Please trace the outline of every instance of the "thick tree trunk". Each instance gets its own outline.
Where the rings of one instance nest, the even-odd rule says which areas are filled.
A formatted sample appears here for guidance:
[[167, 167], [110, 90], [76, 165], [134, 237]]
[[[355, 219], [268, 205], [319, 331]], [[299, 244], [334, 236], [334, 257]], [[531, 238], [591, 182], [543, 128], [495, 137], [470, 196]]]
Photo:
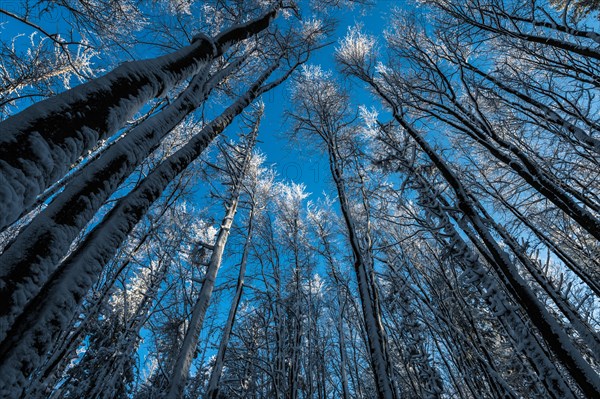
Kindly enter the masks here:
[[213, 39], [200, 35], [189, 45], [171, 54], [152, 59], [126, 63], [104, 76], [36, 104], [0, 124], [0, 229], [15, 221], [27, 207], [35, 202], [37, 196], [66, 174], [72, 164], [92, 150], [99, 142], [108, 138], [122, 127], [150, 99], [163, 95], [171, 88], [200, 71], [208, 62], [224, 53], [230, 46], [266, 29], [277, 13], [273, 10], [254, 20], [228, 29]]
[[65, 256], [72, 242], [93, 217], [97, 211], [116, 190], [119, 186], [152, 152], [169, 133], [204, 101], [213, 87], [225, 76], [229, 68], [225, 68], [207, 81], [205, 75], [197, 75], [192, 81], [189, 86], [176, 100], [157, 115], [148, 119], [132, 130], [116, 144], [107, 149], [101, 157], [87, 165], [83, 169], [49, 205], [6, 247], [0, 258], [0, 277], [1, 283], [0, 294], [6, 299], [0, 306], [0, 341], [24, 305], [39, 291], [60, 260]]
[[66, 326], [87, 292], [100, 275], [103, 267], [116, 252], [119, 246], [172, 180], [200, 155], [209, 143], [228, 126], [239, 113], [258, 96], [279, 84], [286, 76], [264, 86], [262, 85], [276, 68], [274, 64], [266, 70], [250, 89], [216, 119], [206, 126], [181, 149], [164, 161], [139, 183], [137, 187], [125, 197], [121, 199], [98, 226], [91, 232], [77, 249], [61, 264], [41, 290], [27, 305], [22, 313], [15, 321], [6, 337], [0, 344], [0, 373], [4, 377], [0, 382], [0, 394], [11, 394], [22, 389], [26, 379], [33, 370], [41, 364], [47, 351], [53, 344], [60, 333]]

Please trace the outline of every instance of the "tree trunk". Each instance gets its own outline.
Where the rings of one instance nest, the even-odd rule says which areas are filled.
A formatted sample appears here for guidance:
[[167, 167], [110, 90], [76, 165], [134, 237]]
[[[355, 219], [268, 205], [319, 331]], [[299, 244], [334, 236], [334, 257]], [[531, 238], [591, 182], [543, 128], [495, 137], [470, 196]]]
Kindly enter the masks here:
[[[193, 308], [192, 316], [176, 361], [165, 397], [169, 399], [178, 399], [183, 397], [192, 361], [195, 353], [206, 312], [208, 308], [218, 272], [220, 268], [224, 251], [238, 206], [243, 183], [256, 141], [261, 114], [257, 118], [244, 149], [243, 159], [237, 170], [228, 172], [235, 175], [230, 177], [233, 182], [231, 190], [231, 196], [227, 206], [227, 211], [212, 249], [211, 257], [201, 289]], [[250, 214], [249, 231], [244, 248], [244, 252], [234, 300], [229, 315], [226, 328], [219, 352], [213, 372], [216, 384], [219, 376], [215, 373], [215, 368], [222, 368], [224, 354], [242, 292], [244, 276], [249, 247], [251, 242], [252, 214]], [[208, 399], [210, 394], [210, 389], [207, 394]]]
[[334, 144], [329, 142], [328, 149], [331, 173], [336, 186], [343, 216], [345, 222], [354, 259], [354, 267], [356, 275], [363, 316], [365, 320], [365, 325], [369, 349], [370, 359], [375, 377], [375, 385], [379, 399], [394, 399], [399, 396], [393, 383], [392, 372], [387, 352], [385, 333], [381, 320], [380, 310], [376, 298], [376, 292], [377, 288], [370, 279], [369, 272], [372, 267], [372, 254], [363, 252], [371, 250], [361, 247], [358, 235], [350, 209], [338, 156]]
[[254, 211], [255, 210], [251, 209], [248, 223], [246, 240], [244, 246], [235, 292], [229, 312], [228, 318], [224, 327], [220, 344], [213, 369], [212, 369], [206, 395], [206, 399], [217, 399], [219, 394], [219, 384], [223, 369], [225, 355], [235, 319], [242, 295], [246, 268], [252, 238]]
[[213, 246], [213, 250], [201, 290], [194, 305], [190, 322], [182, 345], [177, 356], [173, 372], [165, 397], [165, 399], [178, 399], [184, 397], [184, 392], [190, 369], [196, 350], [205, 315], [208, 308], [218, 272], [220, 267], [224, 250], [238, 205], [238, 198], [233, 198], [222, 221], [221, 226], [216, 241]]
[[221, 55], [233, 44], [241, 41], [266, 29], [277, 13], [275, 9], [254, 20], [233, 27], [223, 32], [213, 39], [200, 35], [189, 45], [171, 54], [152, 59], [126, 63], [104, 76], [76, 87], [47, 100], [37, 103], [0, 124], [0, 229], [13, 222], [27, 207], [35, 202], [37, 196], [67, 173], [71, 165], [94, 148], [101, 141], [106, 139], [123, 127], [124, 123], [130, 118], [152, 98], [163, 95], [170, 89], [196, 73], [211, 60]]
[[185, 91], [170, 105], [166, 107], [157, 115], [148, 119], [132, 130], [117, 143], [106, 150], [102, 156], [84, 167], [81, 173], [71, 181], [63, 191], [6, 247], [0, 258], [0, 278], [3, 282], [0, 292], [7, 300], [0, 304], [0, 318], [2, 325], [0, 336], [0, 341], [15, 318], [27, 303], [41, 288], [58, 263], [66, 254], [72, 242], [110, 196], [116, 191], [119, 186], [159, 145], [161, 141], [165, 137], [206, 99], [211, 89], [231, 71], [229, 66], [208, 79], [202, 74], [195, 77]]
[[208, 144], [229, 125], [239, 113], [258, 96], [279, 84], [286, 76], [264, 86], [262, 85], [278, 65], [273, 65], [267, 69], [249, 90], [217, 118], [207, 125], [182, 148], [159, 165], [126, 196], [120, 200], [99, 225], [94, 228], [82, 243], [60, 266], [41, 290], [27, 305], [22, 313], [15, 321], [5, 339], [0, 344], [0, 373], [5, 377], [0, 383], [0, 394], [22, 390], [27, 377], [43, 360], [47, 350], [51, 347], [59, 334], [65, 328], [87, 292], [100, 275], [103, 267], [111, 258], [133, 228], [138, 223], [154, 201], [159, 198], [170, 182], [201, 154]]

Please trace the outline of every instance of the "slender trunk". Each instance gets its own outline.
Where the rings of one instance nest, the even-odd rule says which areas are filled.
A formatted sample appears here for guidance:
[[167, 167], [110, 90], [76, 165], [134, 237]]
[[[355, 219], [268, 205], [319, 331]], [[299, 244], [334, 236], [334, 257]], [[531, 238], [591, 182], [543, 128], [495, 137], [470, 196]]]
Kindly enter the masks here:
[[321, 240], [324, 248], [323, 253], [329, 267], [329, 271], [335, 283], [336, 291], [335, 289], [336, 295], [337, 309], [339, 309], [338, 321], [336, 324], [336, 328], [338, 336], [338, 349], [340, 356], [340, 375], [342, 386], [342, 399], [350, 399], [350, 395], [348, 375], [348, 362], [346, 348], [344, 326], [344, 321], [346, 304], [346, 300], [342, 301], [342, 294], [341, 283], [334, 259], [330, 242], [325, 234], [320, 234]]
[[225, 355], [241, 299], [243, 290], [246, 268], [252, 237], [254, 212], [253, 208], [250, 212], [246, 239], [240, 264], [236, 289], [229, 312], [228, 318], [224, 327], [223, 333], [214, 365], [211, 374], [208, 385], [206, 399], [217, 399], [219, 394], [219, 384], [223, 369]]
[[371, 363], [372, 363], [378, 399], [394, 399], [399, 396], [393, 383], [392, 372], [387, 352], [385, 334], [381, 320], [380, 310], [376, 301], [377, 288], [370, 279], [369, 272], [372, 267], [372, 254], [365, 254], [364, 251], [370, 251], [370, 249], [361, 248], [357, 230], [350, 212], [351, 207], [346, 194], [342, 172], [338, 163], [336, 150], [333, 143], [328, 143], [328, 148], [331, 173], [336, 186], [343, 216], [348, 233], [354, 259], [354, 267], [356, 275], [363, 316], [364, 317]]
[[[342, 399], [350, 399], [349, 383], [347, 374], [348, 364], [346, 349], [344, 328], [343, 327], [343, 323], [344, 307], [340, 306], [340, 314], [336, 326], [338, 334], [338, 348], [340, 355], [340, 376], [342, 383]], [[339, 297], [338, 300], [338, 307], [339, 305]], [[339, 296], [339, 289], [338, 294]]]
[[178, 399], [183, 397], [185, 387], [198, 342], [200, 333], [203, 325], [205, 315], [208, 308], [218, 272], [220, 267], [224, 250], [238, 205], [238, 198], [233, 198], [228, 208], [225, 216], [222, 222], [216, 241], [213, 246], [213, 250], [207, 270], [200, 292], [193, 307], [192, 316], [181, 347], [177, 356], [172, 376], [166, 393], [164, 397], [170, 399]]
[[[165, 398], [176, 399], [183, 397], [191, 365], [196, 349], [206, 313], [222, 261], [223, 254], [238, 206], [243, 183], [252, 155], [257, 136], [261, 113], [256, 120], [244, 149], [245, 152], [237, 170], [230, 171], [232, 184], [230, 200], [228, 202], [227, 211], [222, 223], [216, 240], [213, 246], [210, 260], [202, 286], [193, 308], [192, 316], [181, 347], [178, 354], [169, 385], [165, 394]], [[250, 216], [249, 233], [245, 244], [244, 253], [240, 270], [234, 303], [230, 311], [228, 322], [229, 328], [224, 333], [228, 340], [242, 292], [244, 275], [251, 237], [252, 219], [252, 213]], [[219, 351], [222, 356], [215, 366], [222, 369], [222, 365], [226, 343], [221, 353], [221, 347]]]

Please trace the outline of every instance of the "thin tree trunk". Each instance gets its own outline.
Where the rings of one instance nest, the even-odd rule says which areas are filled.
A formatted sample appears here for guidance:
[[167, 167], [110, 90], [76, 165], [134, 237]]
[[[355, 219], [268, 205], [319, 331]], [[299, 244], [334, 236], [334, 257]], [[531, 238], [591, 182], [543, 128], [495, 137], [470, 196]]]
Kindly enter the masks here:
[[228, 318], [224, 327], [223, 333], [214, 365], [211, 374], [208, 385], [206, 399], [217, 399], [219, 394], [219, 384], [223, 369], [225, 355], [241, 299], [243, 290], [246, 267], [252, 238], [254, 212], [253, 208], [250, 212], [246, 239], [244, 246], [235, 292], [229, 312]]
[[355, 270], [367, 336], [370, 358], [373, 368], [378, 399], [394, 399], [399, 396], [393, 383], [392, 372], [386, 346], [385, 334], [381, 320], [380, 310], [376, 301], [376, 288], [369, 277], [369, 271], [372, 267], [372, 256], [362, 252], [366, 250], [361, 247], [350, 209], [350, 205], [346, 194], [342, 172], [338, 163], [338, 156], [333, 143], [328, 142], [328, 149], [331, 173], [336, 186], [343, 216], [349, 236], [350, 245], [353, 253]]
[[[244, 149], [245, 153], [238, 170], [232, 171], [235, 175], [231, 177], [233, 184], [231, 190], [231, 196], [228, 202], [227, 211], [212, 249], [212, 253], [203, 283], [193, 308], [192, 316], [176, 361], [171, 379], [165, 395], [165, 399], [177, 399], [183, 397], [192, 361], [195, 353], [206, 312], [208, 308], [216, 280], [217, 274], [220, 268], [224, 251], [238, 206], [243, 183], [252, 155], [258, 132], [258, 128], [262, 114], [261, 111], [255, 122]], [[252, 219], [250, 219], [249, 232], [244, 249], [244, 253], [236, 290], [235, 306], [232, 306], [227, 323], [230, 327], [224, 333], [228, 339], [242, 292], [244, 275], [251, 237]], [[222, 368], [225, 344], [221, 358], [215, 366]]]
[[208, 308], [216, 280], [217, 274], [221, 265], [223, 253], [226, 245], [238, 204], [238, 198], [233, 198], [222, 221], [221, 226], [216, 241], [213, 246], [213, 250], [204, 280], [199, 294], [194, 305], [191, 318], [181, 347], [177, 356], [172, 376], [165, 395], [165, 399], [178, 399], [184, 397], [184, 392], [190, 369], [196, 350], [205, 315]]

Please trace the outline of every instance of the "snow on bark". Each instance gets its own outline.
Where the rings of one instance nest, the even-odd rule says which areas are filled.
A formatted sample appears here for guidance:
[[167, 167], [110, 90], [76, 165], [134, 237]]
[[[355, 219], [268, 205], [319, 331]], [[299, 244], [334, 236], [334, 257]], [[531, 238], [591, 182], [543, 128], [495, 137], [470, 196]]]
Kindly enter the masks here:
[[171, 88], [198, 72], [208, 61], [223, 54], [232, 44], [243, 40], [267, 28], [276, 14], [275, 8], [254, 20], [230, 28], [218, 35], [214, 40], [202, 35], [197, 36], [191, 44], [173, 53], [152, 59], [124, 63], [109, 73], [51, 98], [35, 104], [0, 124], [0, 229], [15, 221], [27, 207], [34, 203], [37, 196], [67, 173], [71, 165], [94, 148], [98, 142], [107, 138], [117, 131], [150, 99], [163, 95]]
[[[443, 210], [450, 208], [450, 204], [440, 197], [428, 181], [416, 172], [413, 168], [409, 168], [409, 172], [414, 176], [420, 188], [420, 201], [426, 211], [439, 221], [432, 231], [437, 238], [448, 248], [451, 258], [464, 268], [461, 279], [464, 284], [470, 284], [482, 291], [482, 296], [502, 325], [517, 348], [530, 359], [536, 372], [548, 391], [556, 398], [574, 398], [574, 395], [568, 386], [554, 363], [548, 356], [519, 314], [517, 306], [512, 306], [504, 290], [498, 287], [497, 281], [486, 269], [472, 249], [468, 246], [449, 219], [448, 214]], [[462, 220], [457, 218], [457, 223], [464, 231], [469, 232], [468, 225]]]
[[206, 126], [183, 147], [160, 164], [126, 196], [120, 200], [104, 219], [97, 225], [76, 250], [63, 261], [38, 294], [30, 301], [12, 326], [5, 338], [0, 344], [0, 374], [4, 377], [0, 382], [0, 395], [19, 397], [31, 372], [42, 363], [48, 349], [52, 346], [62, 330], [66, 328], [87, 292], [100, 275], [104, 266], [112, 257], [134, 227], [166, 188], [171, 181], [197, 158], [214, 138], [223, 131], [244, 108], [260, 95], [282, 82], [285, 77], [262, 86], [278, 65], [274, 64], [265, 71], [250, 88], [218, 117]]
[[175, 399], [183, 397], [185, 387], [198, 342], [205, 315], [208, 308], [218, 272], [220, 268], [223, 254], [228, 238], [235, 214], [237, 210], [238, 200], [236, 197], [229, 207], [221, 225], [216, 241], [213, 246], [213, 250], [201, 290], [193, 307], [192, 316], [176, 361], [172, 376], [169, 383], [169, 388], [164, 398]]
[[[245, 153], [239, 166], [233, 166], [229, 171], [233, 185], [227, 207], [226, 215], [223, 220], [216, 240], [212, 247], [212, 253], [200, 292], [193, 307], [192, 316], [176, 361], [165, 397], [167, 399], [177, 399], [183, 397], [191, 366], [198, 343], [199, 337], [215, 284], [217, 275], [221, 265], [223, 254], [237, 210], [242, 187], [242, 183], [249, 165], [258, 132], [258, 127], [262, 112], [258, 116], [244, 149]], [[236, 298], [230, 311], [228, 321], [229, 329], [223, 332], [228, 335], [231, 329], [241, 294], [245, 268], [250, 241], [250, 234], [246, 243], [236, 291]], [[220, 346], [218, 354], [221, 354], [220, 363], [214, 365], [222, 367], [224, 352]]]
[[66, 174], [73, 163], [93, 149], [98, 142], [109, 137], [119, 129], [149, 100], [161, 95], [184, 79], [198, 72], [201, 66], [216, 54], [213, 42], [205, 40], [197, 42], [174, 53], [154, 59], [125, 63], [106, 75], [36, 104], [0, 124], [0, 226], [3, 227], [18, 218], [23, 209], [35, 201], [36, 197], [48, 187]]
[[233, 327], [243, 292], [246, 267], [252, 239], [253, 221], [254, 212], [251, 209], [246, 239], [244, 245], [242, 257], [239, 268], [238, 281], [237, 279], [236, 290], [231, 305], [226, 323], [223, 330], [223, 333], [214, 365], [210, 377], [206, 393], [207, 399], [218, 399], [219, 391], [219, 384], [223, 370], [225, 356]]
[[568, 370], [583, 392], [587, 394], [591, 394], [600, 391], [600, 377], [584, 359], [565, 332], [535, 295], [516, 269], [509, 256], [494, 239], [478, 212], [473, 202], [473, 197], [467, 193], [461, 182], [451, 170], [446, 163], [415, 129], [394, 110], [395, 118], [428, 156], [452, 188], [458, 200], [458, 206], [482, 240], [492, 256], [499, 273], [509, 284], [516, 296], [516, 300], [521, 303], [534, 324], [548, 345]]
[[215, 74], [207, 81], [206, 74], [201, 73], [194, 77], [187, 89], [170, 105], [157, 115], [146, 120], [105, 151], [101, 157], [87, 165], [83, 169], [51, 203], [6, 247], [0, 258], [0, 292], [6, 300], [0, 305], [0, 340], [4, 339], [6, 333], [15, 317], [25, 305], [39, 290], [60, 260], [65, 256], [72, 242], [92, 218], [96, 212], [135, 168], [143, 162], [160, 143], [165, 136], [206, 99], [210, 91], [238, 63], [234, 63]]

